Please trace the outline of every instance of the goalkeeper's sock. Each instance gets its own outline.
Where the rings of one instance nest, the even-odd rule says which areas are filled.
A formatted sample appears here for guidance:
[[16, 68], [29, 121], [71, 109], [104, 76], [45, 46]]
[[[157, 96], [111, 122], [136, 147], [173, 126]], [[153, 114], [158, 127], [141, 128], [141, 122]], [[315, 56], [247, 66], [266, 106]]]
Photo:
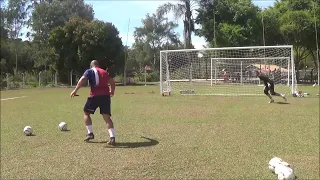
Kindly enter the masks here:
[[88, 133], [88, 134], [93, 133], [92, 126], [93, 125], [89, 125], [87, 126], [86, 126]]
[[284, 100], [287, 101], [287, 100], [284, 94], [281, 95]]
[[115, 129], [113, 128], [109, 128], [111, 129], [108, 129], [110, 137], [115, 137]]

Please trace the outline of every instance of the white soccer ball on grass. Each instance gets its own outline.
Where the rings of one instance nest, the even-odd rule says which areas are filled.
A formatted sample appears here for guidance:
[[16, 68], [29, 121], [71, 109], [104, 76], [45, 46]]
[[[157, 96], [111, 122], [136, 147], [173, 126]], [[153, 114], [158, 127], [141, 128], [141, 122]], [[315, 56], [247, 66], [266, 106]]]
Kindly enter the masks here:
[[67, 123], [63, 122], [61, 122], [58, 127], [60, 131], [67, 131]]
[[282, 159], [278, 158], [279, 157], [276, 157], [272, 158], [269, 162], [269, 167], [268, 167], [274, 174], [275, 172], [275, 167], [282, 162]]
[[275, 172], [278, 176], [278, 180], [294, 180], [295, 177], [294, 172], [290, 165], [288, 163], [284, 162], [283, 162], [279, 164], [275, 167]]
[[24, 129], [24, 134], [28, 136], [32, 135], [33, 131], [32, 127], [30, 126], [25, 126]]

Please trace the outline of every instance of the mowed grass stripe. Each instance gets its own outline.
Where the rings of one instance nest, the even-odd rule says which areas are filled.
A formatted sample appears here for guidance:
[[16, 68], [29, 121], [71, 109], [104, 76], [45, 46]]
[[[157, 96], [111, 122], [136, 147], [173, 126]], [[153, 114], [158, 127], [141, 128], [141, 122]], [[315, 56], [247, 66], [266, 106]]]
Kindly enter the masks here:
[[[100, 179], [112, 178], [125, 179], [190, 179], [273, 179], [277, 177], [267, 169], [267, 163], [274, 156], [280, 157], [294, 166], [296, 175], [301, 179], [319, 179], [319, 97], [315, 96], [319, 89], [308, 87], [299, 87], [302, 91], [309, 92], [311, 96], [304, 98], [296, 98], [288, 97], [288, 104], [268, 104], [268, 97], [257, 97], [179, 96], [163, 97], [158, 94], [159, 86], [129, 86], [116, 88], [116, 96], [112, 98], [112, 113], [116, 128], [117, 141], [122, 145], [117, 148], [107, 148], [105, 142], [108, 138], [108, 133], [104, 122], [99, 114], [99, 109], [93, 117], [93, 129], [96, 136], [95, 143], [83, 143], [86, 131], [83, 121], [82, 111], [89, 89], [85, 88], [80, 90], [79, 97], [70, 99], [69, 94], [72, 89], [39, 89], [12, 91], [4, 91], [1, 95], [14, 97], [22, 94], [29, 97], [10, 101], [1, 101], [1, 179], [26, 179], [30, 178], [45, 179], [77, 179], [81, 178]], [[23, 128], [26, 124], [32, 126], [36, 136], [28, 137], [23, 134]], [[62, 133], [58, 128], [58, 124], [62, 121], [66, 122], [70, 131]], [[152, 142], [142, 137], [151, 138]], [[281, 102], [281, 97], [275, 100]]]

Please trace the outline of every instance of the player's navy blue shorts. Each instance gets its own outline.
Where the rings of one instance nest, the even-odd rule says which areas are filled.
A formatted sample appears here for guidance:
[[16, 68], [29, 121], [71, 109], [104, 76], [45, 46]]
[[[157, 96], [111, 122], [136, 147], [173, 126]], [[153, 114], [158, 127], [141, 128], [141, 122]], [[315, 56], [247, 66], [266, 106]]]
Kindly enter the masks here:
[[100, 114], [107, 114], [111, 116], [111, 102], [110, 95], [102, 95], [98, 96], [88, 97], [87, 101], [84, 107], [84, 112], [87, 112], [91, 114], [94, 114], [96, 109], [99, 107], [100, 111]]

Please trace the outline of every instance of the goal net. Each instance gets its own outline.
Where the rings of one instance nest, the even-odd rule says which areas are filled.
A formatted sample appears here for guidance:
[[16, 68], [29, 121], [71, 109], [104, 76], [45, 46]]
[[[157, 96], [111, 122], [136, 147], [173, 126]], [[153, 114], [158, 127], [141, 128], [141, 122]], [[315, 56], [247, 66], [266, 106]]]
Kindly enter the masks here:
[[191, 95], [263, 95], [263, 84], [255, 74], [256, 70], [260, 71], [268, 76], [275, 82], [275, 91], [280, 93], [289, 94], [293, 94], [296, 90], [296, 80], [293, 56], [293, 46], [264, 46], [242, 47], [211, 48], [201, 49], [166, 50], [160, 52], [160, 93]]

